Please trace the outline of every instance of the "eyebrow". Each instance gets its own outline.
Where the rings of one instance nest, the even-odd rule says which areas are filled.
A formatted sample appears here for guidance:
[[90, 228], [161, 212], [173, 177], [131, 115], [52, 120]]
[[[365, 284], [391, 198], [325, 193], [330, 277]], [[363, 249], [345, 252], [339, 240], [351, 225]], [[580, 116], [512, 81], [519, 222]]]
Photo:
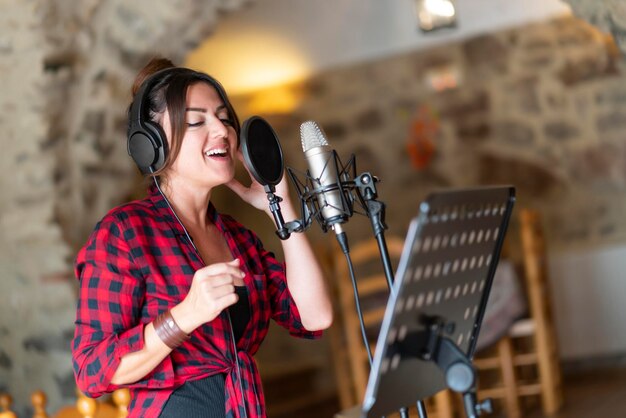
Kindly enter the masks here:
[[[205, 112], [209, 111], [205, 108], [191, 107], [189, 107], [184, 110], [186, 111], [191, 111], [207, 113]], [[223, 105], [218, 106], [215, 110], [216, 113], [222, 110], [227, 109], [227, 107], [224, 103]]]

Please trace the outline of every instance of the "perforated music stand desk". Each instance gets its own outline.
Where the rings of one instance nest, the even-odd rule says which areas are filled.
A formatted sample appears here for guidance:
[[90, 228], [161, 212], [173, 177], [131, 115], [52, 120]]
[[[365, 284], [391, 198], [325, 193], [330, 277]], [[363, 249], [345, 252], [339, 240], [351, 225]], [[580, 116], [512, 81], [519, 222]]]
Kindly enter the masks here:
[[395, 277], [394, 290], [388, 302], [380, 333], [363, 404], [359, 413], [362, 418], [377, 418], [409, 406], [446, 388], [446, 382], [442, 372], [434, 362], [425, 360], [416, 355], [403, 355], [395, 348], [410, 336], [425, 332], [424, 318], [442, 318], [446, 325], [446, 335], [471, 360], [473, 355], [488, 297], [515, 198], [513, 187], [506, 186], [438, 192], [431, 195], [420, 205], [419, 213], [411, 223]]

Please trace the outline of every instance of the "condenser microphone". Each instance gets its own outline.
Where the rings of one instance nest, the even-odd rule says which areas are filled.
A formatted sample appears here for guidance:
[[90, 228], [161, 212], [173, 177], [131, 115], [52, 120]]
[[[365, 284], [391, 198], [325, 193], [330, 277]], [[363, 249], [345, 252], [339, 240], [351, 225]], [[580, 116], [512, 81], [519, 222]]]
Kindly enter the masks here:
[[308, 174], [314, 188], [313, 192], [316, 196], [317, 202], [326, 225], [330, 225], [337, 235], [342, 233], [341, 223], [346, 221], [351, 211], [346, 210], [347, 203], [342, 189], [342, 185], [337, 162], [336, 152], [330, 147], [323, 131], [314, 121], [307, 121], [301, 124], [300, 132], [303, 151], [309, 168]]

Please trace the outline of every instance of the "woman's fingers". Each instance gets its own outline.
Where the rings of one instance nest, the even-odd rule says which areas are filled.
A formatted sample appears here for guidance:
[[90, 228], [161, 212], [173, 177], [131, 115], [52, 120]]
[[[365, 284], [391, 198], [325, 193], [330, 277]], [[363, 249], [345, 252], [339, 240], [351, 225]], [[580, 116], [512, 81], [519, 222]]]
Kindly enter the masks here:
[[246, 275], [239, 267], [239, 258], [232, 261], [225, 263], [218, 263], [207, 266], [200, 269], [195, 272], [195, 277], [205, 280], [207, 279], [212, 280], [212, 278], [217, 278], [221, 276], [230, 276], [235, 277], [242, 278]]
[[235, 285], [241, 283], [245, 274], [240, 268], [240, 259], [235, 259], [229, 262], [212, 264], [196, 271], [190, 289], [184, 300], [180, 303], [179, 316], [187, 324], [184, 329], [190, 331], [203, 324], [211, 321], [220, 314], [223, 310], [237, 302], [238, 297], [235, 291]]
[[215, 300], [216, 309], [220, 312], [227, 308], [228, 307], [233, 305], [237, 302], [239, 298], [237, 294], [233, 291], [234, 292], [227, 293], [220, 297], [216, 299]]
[[[210, 265], [198, 270], [194, 276], [192, 288], [196, 288], [205, 296], [201, 296], [208, 303], [214, 302], [218, 299], [235, 293], [235, 285], [242, 280], [245, 274], [239, 267], [240, 261], [236, 259], [230, 262]], [[236, 302], [236, 299], [232, 303]]]

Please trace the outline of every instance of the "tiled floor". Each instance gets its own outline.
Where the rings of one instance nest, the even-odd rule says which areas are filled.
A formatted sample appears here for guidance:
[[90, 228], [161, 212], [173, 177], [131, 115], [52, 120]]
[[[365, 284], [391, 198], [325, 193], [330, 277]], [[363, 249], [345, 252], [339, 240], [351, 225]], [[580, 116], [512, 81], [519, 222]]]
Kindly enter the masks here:
[[[565, 405], [559, 413], [551, 418], [626, 418], [626, 368], [611, 368], [565, 375], [564, 386]], [[545, 418], [538, 410], [535, 414], [529, 414], [526, 418]]]

